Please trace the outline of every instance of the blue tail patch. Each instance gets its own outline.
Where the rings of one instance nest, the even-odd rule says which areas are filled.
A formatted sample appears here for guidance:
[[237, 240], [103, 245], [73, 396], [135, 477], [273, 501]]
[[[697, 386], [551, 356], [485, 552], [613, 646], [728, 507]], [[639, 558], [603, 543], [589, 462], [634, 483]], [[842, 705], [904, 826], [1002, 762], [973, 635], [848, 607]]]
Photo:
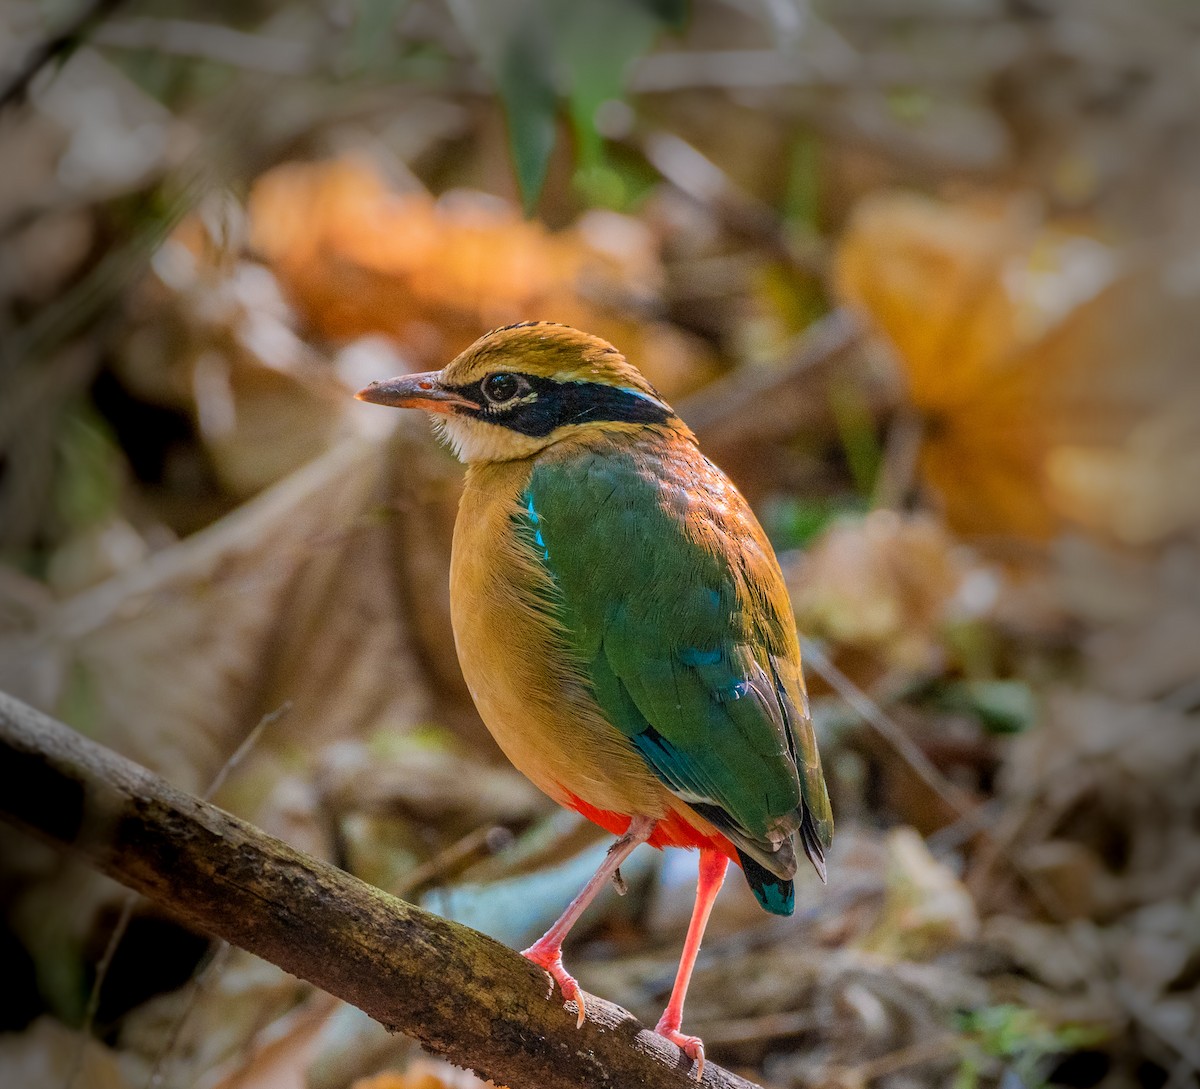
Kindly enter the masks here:
[[738, 853], [746, 880], [758, 902], [767, 911], [775, 915], [788, 916], [793, 915], [795, 903], [793, 882], [788, 879], [782, 879], [773, 874], [752, 858], [739, 849]]

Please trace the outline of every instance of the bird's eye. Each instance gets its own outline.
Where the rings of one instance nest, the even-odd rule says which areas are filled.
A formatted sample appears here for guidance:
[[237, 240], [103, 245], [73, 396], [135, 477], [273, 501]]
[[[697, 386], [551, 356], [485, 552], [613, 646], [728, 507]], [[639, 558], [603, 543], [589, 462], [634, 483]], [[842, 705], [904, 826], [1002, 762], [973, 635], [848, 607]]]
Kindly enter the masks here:
[[490, 402], [497, 404], [509, 401], [519, 393], [521, 386], [521, 381], [517, 376], [510, 373], [499, 372], [490, 375], [483, 381], [482, 388], [483, 392]]

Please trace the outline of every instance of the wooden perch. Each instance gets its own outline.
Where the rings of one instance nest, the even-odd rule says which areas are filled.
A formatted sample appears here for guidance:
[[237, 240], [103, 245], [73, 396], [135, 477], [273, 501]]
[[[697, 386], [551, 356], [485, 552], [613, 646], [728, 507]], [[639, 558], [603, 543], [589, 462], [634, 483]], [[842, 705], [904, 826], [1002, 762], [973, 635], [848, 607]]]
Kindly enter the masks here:
[[[419, 1041], [427, 1050], [513, 1089], [577, 1089], [582, 1086], [693, 1088], [692, 1063], [672, 1043], [642, 1027], [628, 1011], [588, 995], [586, 1024], [577, 1031], [574, 1016], [548, 988], [548, 976], [518, 954], [479, 933], [403, 902], [327, 863], [297, 851], [246, 822], [171, 786], [163, 779], [11, 697], [0, 692], [0, 816], [54, 844], [72, 849], [91, 865], [163, 906], [185, 924], [241, 947], [363, 1010], [376, 1020]], [[724, 1089], [755, 1089], [750, 1083], [708, 1062], [702, 1085]]]

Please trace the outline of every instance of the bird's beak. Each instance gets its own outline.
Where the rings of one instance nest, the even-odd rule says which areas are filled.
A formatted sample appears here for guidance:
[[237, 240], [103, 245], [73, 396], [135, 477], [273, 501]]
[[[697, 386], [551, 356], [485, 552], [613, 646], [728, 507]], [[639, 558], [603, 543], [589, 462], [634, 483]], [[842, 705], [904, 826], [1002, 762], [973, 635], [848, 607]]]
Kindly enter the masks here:
[[440, 383], [440, 372], [427, 372], [401, 376], [372, 383], [355, 394], [356, 399], [366, 402], [393, 407], [422, 409], [427, 412], [449, 414], [457, 407], [476, 409], [480, 407]]

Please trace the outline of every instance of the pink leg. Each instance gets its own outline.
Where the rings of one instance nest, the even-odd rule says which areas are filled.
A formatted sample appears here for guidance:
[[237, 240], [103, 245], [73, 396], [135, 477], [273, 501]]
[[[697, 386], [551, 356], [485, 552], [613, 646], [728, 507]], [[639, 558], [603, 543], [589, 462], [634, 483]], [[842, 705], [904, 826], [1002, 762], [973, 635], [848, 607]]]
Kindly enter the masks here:
[[575, 980], [564, 969], [561, 958], [562, 944], [570, 930], [591, 902], [635, 848], [649, 838], [656, 822], [653, 818], [633, 817], [626, 833], [613, 844], [600, 867], [554, 925], [533, 945], [522, 951], [522, 955], [544, 969], [558, 985], [565, 1001], [575, 1001], [578, 1009], [578, 1027], [583, 1025], [586, 1014], [583, 994]]
[[705, 1062], [703, 1043], [699, 1037], [683, 1035], [680, 1031], [684, 1001], [700, 948], [704, 931], [717, 895], [722, 885], [728, 862], [725, 854], [709, 849], [701, 849], [696, 899], [676, 978], [668, 1004], [654, 1030], [677, 1044], [696, 1064], [696, 1080], [701, 1079]]

